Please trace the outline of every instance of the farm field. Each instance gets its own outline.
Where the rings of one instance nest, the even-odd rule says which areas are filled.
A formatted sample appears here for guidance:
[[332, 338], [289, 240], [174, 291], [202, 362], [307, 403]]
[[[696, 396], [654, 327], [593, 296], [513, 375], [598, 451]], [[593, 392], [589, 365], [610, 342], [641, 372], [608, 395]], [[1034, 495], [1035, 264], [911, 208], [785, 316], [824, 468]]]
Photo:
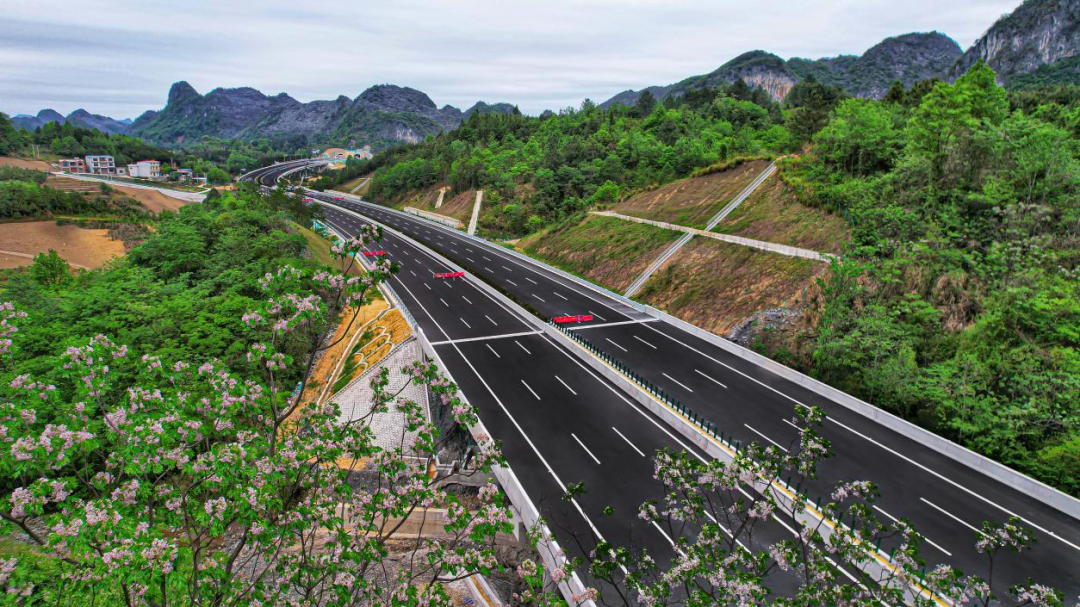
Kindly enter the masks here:
[[6, 223], [0, 224], [0, 268], [5, 269], [31, 265], [33, 256], [53, 249], [70, 264], [76, 267], [90, 269], [99, 268], [112, 258], [122, 256], [125, 251], [123, 241], [110, 239], [107, 229], [86, 229], [73, 225], [57, 225], [55, 221], [37, 221], [33, 222]]

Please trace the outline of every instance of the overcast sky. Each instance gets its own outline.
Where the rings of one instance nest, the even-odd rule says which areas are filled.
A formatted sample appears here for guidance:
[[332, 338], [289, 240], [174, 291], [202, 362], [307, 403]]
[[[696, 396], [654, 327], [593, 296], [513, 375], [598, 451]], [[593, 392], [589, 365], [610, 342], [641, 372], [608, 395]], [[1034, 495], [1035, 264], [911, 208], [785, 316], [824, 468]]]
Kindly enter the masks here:
[[372, 84], [391, 83], [421, 89], [439, 105], [449, 104], [464, 108], [479, 100], [512, 102], [529, 114], [578, 104], [586, 97], [601, 101], [624, 89], [667, 84], [711, 70], [744, 51], [762, 48], [786, 58], [859, 54], [885, 37], [915, 31], [941, 30], [966, 49], [1001, 15], [1014, 9], [1021, 0], [752, 0], [499, 0], [346, 0], [330, 1], [229, 0], [184, 2], [117, 0], [0, 0], [0, 112], [33, 113], [47, 106], [66, 114], [78, 108], [118, 118], [135, 117], [146, 109], [161, 109], [171, 83], [186, 79], [202, 94], [216, 87], [253, 86], [270, 95], [283, 91], [302, 101], [357, 95]]

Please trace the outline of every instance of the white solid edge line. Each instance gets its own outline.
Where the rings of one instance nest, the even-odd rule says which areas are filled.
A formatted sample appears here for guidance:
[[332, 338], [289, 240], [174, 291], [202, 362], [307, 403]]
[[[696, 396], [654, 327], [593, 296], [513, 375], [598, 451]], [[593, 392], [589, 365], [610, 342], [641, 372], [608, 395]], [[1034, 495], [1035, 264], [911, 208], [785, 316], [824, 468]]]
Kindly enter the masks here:
[[597, 465], [601, 465], [600, 461], [584, 444], [574, 433], [570, 433], [571, 436], [582, 448], [596, 463]]

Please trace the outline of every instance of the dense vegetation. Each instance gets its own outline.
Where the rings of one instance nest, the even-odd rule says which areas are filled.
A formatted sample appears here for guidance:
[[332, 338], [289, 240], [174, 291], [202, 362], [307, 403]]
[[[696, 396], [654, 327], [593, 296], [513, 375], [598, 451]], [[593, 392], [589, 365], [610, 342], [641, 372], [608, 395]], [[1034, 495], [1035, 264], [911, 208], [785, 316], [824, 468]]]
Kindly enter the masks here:
[[938, 83], [901, 103], [849, 100], [841, 102], [815, 140], [814, 153], [788, 163], [783, 173], [806, 204], [823, 207], [851, 219], [854, 238], [844, 259], [822, 285], [820, 323], [772, 353], [806, 369], [827, 382], [943, 434], [975, 450], [1076, 495], [1080, 494], [1080, 381], [1080, 283], [1077, 262], [1080, 257], [1080, 111], [1076, 99], [1032, 106], [1030, 96], [1018, 96], [1014, 110], [989, 69], [980, 64], [952, 85]]
[[204, 204], [184, 206], [178, 214], [164, 214], [152, 235], [127, 256], [100, 271], [71, 276], [65, 263], [52, 272], [41, 271], [37, 263], [27, 272], [16, 274], [0, 288], [0, 300], [13, 302], [30, 315], [21, 323], [23, 371], [48, 379], [57, 371], [54, 363], [64, 344], [103, 333], [131, 346], [139, 355], [152, 354], [172, 360], [207, 361], [220, 358], [239, 374], [246, 368], [242, 314], [259, 300], [258, 278], [286, 264], [306, 268], [314, 263], [305, 258], [306, 240], [289, 227], [288, 217], [255, 194], [242, 192], [208, 199]]

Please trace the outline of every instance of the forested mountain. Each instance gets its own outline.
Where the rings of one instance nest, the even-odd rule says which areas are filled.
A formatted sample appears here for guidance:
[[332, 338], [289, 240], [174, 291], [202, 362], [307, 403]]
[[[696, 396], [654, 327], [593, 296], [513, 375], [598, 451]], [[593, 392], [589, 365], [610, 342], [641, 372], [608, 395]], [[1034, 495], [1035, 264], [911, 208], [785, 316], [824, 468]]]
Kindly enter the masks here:
[[858, 97], [881, 98], [895, 80], [907, 86], [924, 79], [942, 76], [962, 54], [961, 48], [952, 39], [938, 32], [907, 34], [887, 39], [869, 49], [861, 56], [841, 56], [814, 60], [795, 58], [786, 61], [775, 55], [761, 50], [750, 51], [735, 58], [708, 74], [691, 77], [671, 85], [649, 87], [640, 91], [624, 91], [601, 105], [607, 107], [615, 103], [631, 105], [646, 89], [657, 99], [680, 95], [695, 88], [712, 88], [741, 79], [749, 85], [765, 89], [777, 100], [782, 100], [796, 83], [812, 76], [818, 81], [837, 86]]
[[[1012, 13], [1001, 18], [966, 52], [953, 68], [951, 75], [957, 77], [981, 59], [995, 70], [1000, 82], [1010, 84], [1015, 77], [1034, 72], [1045, 66], [1051, 67], [1057, 62], [1074, 58], [1069, 69], [1055, 70], [1057, 83], [1078, 83], [1075, 57], [1080, 54], [1080, 0], [1027, 0]], [[1053, 77], [1045, 72], [1039, 79], [1047, 81]]]
[[42, 109], [36, 116], [20, 115], [14, 117], [10, 120], [15, 126], [28, 130], [33, 130], [50, 123], [57, 123], [61, 124], [70, 123], [74, 126], [80, 128], [94, 129], [107, 134], [127, 134], [129, 130], [130, 120], [119, 121], [105, 116], [92, 114], [82, 108], [71, 113], [66, 117], [51, 109]]
[[514, 112], [514, 107], [508, 104], [489, 105], [481, 102], [464, 112], [451, 106], [438, 107], [426, 94], [411, 88], [388, 85], [372, 86], [353, 100], [341, 95], [335, 99], [302, 103], [283, 93], [270, 97], [252, 88], [216, 89], [202, 96], [188, 83], [182, 81], [172, 85], [166, 107], [160, 111], [145, 113], [132, 124], [131, 133], [162, 144], [179, 144], [206, 136], [231, 139], [251, 140], [265, 138], [297, 146], [309, 143], [328, 143], [338, 145], [371, 145], [375, 150], [398, 142], [416, 142], [429, 135], [454, 128], [472, 112]]
[[1027, 0], [1011, 14], [1001, 18], [966, 53], [950, 38], [938, 32], [906, 34], [888, 38], [869, 49], [861, 56], [845, 55], [814, 60], [798, 58], [786, 60], [765, 51], [757, 50], [740, 55], [709, 74], [691, 77], [674, 84], [621, 92], [602, 104], [605, 108], [613, 104], [632, 105], [643, 91], [658, 99], [680, 95], [691, 89], [713, 87], [739, 79], [766, 90], [777, 100], [782, 100], [794, 84], [810, 76], [821, 82], [838, 86], [855, 97], [882, 98], [895, 80], [907, 88], [919, 81], [932, 78], [952, 80], [966, 72], [980, 59], [996, 71], [1000, 83], [1019, 86], [1038, 84], [1080, 84], [1080, 70], [1075, 58], [1080, 52], [1080, 0]]

